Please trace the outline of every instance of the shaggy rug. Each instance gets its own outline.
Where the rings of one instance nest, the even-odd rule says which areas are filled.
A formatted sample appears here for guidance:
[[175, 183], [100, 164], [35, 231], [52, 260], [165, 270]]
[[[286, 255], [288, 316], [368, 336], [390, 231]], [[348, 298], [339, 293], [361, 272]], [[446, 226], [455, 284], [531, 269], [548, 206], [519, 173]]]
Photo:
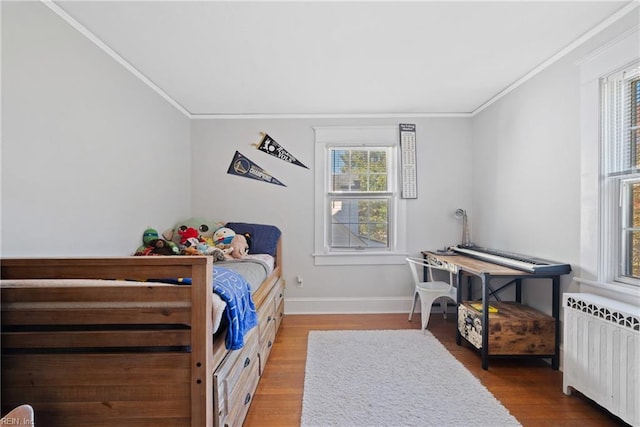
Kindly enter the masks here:
[[301, 426], [310, 427], [338, 426], [342, 427], [385, 426], [471, 426], [475, 427], [494, 426], [520, 426], [518, 422], [494, 396], [459, 362], [443, 346], [430, 332], [423, 333], [418, 330], [375, 330], [371, 331], [313, 331], [309, 333]]

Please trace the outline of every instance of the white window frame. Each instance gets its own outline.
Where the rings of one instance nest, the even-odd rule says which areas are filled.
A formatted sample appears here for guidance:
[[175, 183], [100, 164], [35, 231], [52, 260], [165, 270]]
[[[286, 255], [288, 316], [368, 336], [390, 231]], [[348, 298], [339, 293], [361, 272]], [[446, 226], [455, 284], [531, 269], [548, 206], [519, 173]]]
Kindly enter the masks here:
[[581, 220], [580, 266], [576, 279], [580, 284], [590, 287], [593, 291], [623, 298], [630, 296], [640, 297], [640, 287], [620, 280], [617, 274], [620, 245], [619, 233], [620, 227], [620, 188], [619, 181], [605, 178], [604, 148], [602, 142], [603, 126], [602, 119], [601, 79], [627, 67], [639, 60], [638, 54], [640, 50], [639, 29], [635, 27], [626, 31], [617, 38], [581, 61], [581, 124], [582, 146], [581, 161], [582, 167], [581, 190]]
[[629, 169], [629, 157], [623, 153], [625, 145], [629, 143], [622, 130], [629, 127], [625, 101], [630, 94], [626, 92], [626, 81], [637, 77], [640, 59], [622, 69], [602, 78], [601, 82], [602, 160], [601, 166], [602, 176], [601, 193], [602, 228], [605, 232], [602, 237], [603, 246], [602, 255], [602, 275], [604, 281], [623, 283], [640, 287], [640, 280], [623, 274], [623, 269], [627, 262], [626, 256], [630, 256], [624, 246], [625, 242], [623, 225], [626, 221], [626, 213], [628, 209], [628, 201], [625, 193], [627, 184], [636, 181], [640, 178], [640, 174], [635, 168]]
[[[406, 201], [400, 197], [399, 173], [399, 128], [395, 126], [331, 126], [327, 127], [314, 127], [315, 137], [315, 183], [314, 256], [314, 265], [363, 265], [404, 264], [406, 255]], [[330, 148], [364, 146], [369, 147], [390, 147], [389, 172], [390, 205], [389, 210], [389, 248], [370, 249], [366, 251], [346, 248], [331, 248], [328, 243], [331, 220], [329, 211], [330, 201]]]

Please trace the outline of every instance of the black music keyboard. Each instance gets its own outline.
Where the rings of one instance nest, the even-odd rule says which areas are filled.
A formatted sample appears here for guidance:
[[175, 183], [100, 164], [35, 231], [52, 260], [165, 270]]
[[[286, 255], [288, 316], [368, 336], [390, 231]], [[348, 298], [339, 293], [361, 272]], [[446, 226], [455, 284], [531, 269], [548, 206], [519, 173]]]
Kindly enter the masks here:
[[572, 270], [570, 265], [514, 253], [486, 248], [477, 246], [452, 246], [452, 251], [485, 261], [536, 274], [567, 274]]

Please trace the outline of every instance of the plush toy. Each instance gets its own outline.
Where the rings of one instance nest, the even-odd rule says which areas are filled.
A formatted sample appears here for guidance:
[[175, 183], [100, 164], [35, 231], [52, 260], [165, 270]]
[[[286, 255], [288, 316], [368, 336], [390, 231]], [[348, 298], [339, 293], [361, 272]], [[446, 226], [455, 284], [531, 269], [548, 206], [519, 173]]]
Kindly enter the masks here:
[[179, 248], [172, 242], [168, 241], [164, 239], [159, 238], [157, 239], [152, 239], [149, 244], [153, 247], [152, 252], [157, 255], [179, 255]]
[[157, 230], [156, 230], [152, 228], [148, 228], [143, 232], [143, 236], [142, 239], [143, 245], [149, 245], [152, 240], [160, 238], [158, 233]]
[[207, 244], [210, 246], [215, 246], [215, 244], [212, 236], [208, 237], [202, 237], [202, 240]]
[[195, 230], [191, 228], [182, 232], [183, 239], [181, 239], [181, 245], [182, 253], [186, 255], [211, 255], [213, 254], [217, 256], [219, 251], [216, 247], [211, 247], [196, 237], [197, 233]]
[[247, 244], [247, 254], [250, 252], [252, 244], [251, 236], [250, 233], [246, 232], [242, 233], [241, 234], [245, 237]]
[[158, 232], [152, 228], [147, 228], [143, 233], [143, 237], [142, 239], [143, 245], [138, 248], [135, 253], [136, 256], [161, 255], [178, 255], [180, 252], [178, 247], [173, 242], [160, 238]]
[[245, 258], [249, 251], [249, 244], [246, 236], [241, 234], [236, 234], [232, 239], [230, 244], [231, 250], [231, 256], [235, 259], [240, 259]]
[[219, 227], [213, 234], [213, 240], [215, 245], [219, 245], [223, 244], [225, 245], [229, 245], [236, 234], [232, 229], [225, 227]]
[[213, 240], [215, 247], [221, 249], [229, 260], [233, 258], [232, 253], [233, 249], [231, 246], [231, 242], [233, 238], [236, 234], [232, 229], [225, 227], [220, 227], [214, 232], [213, 236]]
[[197, 230], [191, 227], [186, 227], [188, 228], [182, 228], [178, 230], [178, 232], [180, 236], [180, 244], [186, 246], [189, 241], [189, 239], [194, 239], [199, 242], [199, 235]]
[[217, 243], [214, 239], [214, 232], [224, 226], [224, 222], [207, 220], [202, 218], [193, 218], [177, 223], [172, 229], [166, 230], [163, 234], [164, 238], [173, 242], [182, 250], [182, 253], [192, 255], [208, 255], [212, 256], [214, 262], [219, 260], [230, 259], [231, 249], [228, 244], [218, 247]]
[[213, 262], [226, 259], [225, 254], [221, 249], [214, 246], [210, 246], [205, 242], [198, 238], [193, 236], [197, 235], [197, 231], [191, 227], [186, 230], [181, 230], [181, 234], [183, 237], [188, 236], [192, 236], [184, 238], [181, 245], [183, 255], [208, 255], [213, 256]]
[[[212, 255], [214, 259], [213, 258], [214, 263], [217, 260], [221, 260], [225, 259], [225, 255], [224, 251], [214, 246], [209, 246], [206, 242], [198, 241], [195, 246], [198, 251], [199, 252], [204, 255]], [[191, 239], [194, 240], [196, 239]]]
[[183, 255], [203, 255], [197, 248], [197, 239], [191, 238], [189, 238], [186, 242], [185, 240], [185, 244], [182, 248], [182, 251], [181, 251]]
[[214, 231], [224, 225], [224, 222], [218, 221], [213, 221], [202, 218], [191, 218], [175, 224], [173, 228], [167, 230], [163, 233], [163, 237], [168, 240], [170, 240], [179, 245], [181, 239], [180, 230], [187, 230], [188, 228], [192, 228], [196, 230], [198, 235], [197, 236], [201, 241], [205, 241], [210, 246], [214, 246], [213, 241], [207, 241], [212, 239]]
[[213, 262], [225, 260], [226, 258], [225, 253], [220, 249], [214, 246], [210, 246], [206, 243], [200, 243], [195, 247], [205, 255], [209, 255], [213, 257]]

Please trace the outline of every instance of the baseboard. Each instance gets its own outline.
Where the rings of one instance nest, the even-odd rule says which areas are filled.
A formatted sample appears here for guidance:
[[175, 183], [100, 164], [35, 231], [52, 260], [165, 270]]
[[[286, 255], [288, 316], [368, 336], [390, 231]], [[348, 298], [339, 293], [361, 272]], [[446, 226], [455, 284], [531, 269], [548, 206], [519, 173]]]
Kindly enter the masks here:
[[[328, 298], [324, 298], [285, 298], [285, 314], [355, 314], [378, 313], [409, 313], [412, 302], [412, 297], [342, 297]], [[432, 312], [439, 311], [439, 305], [436, 301], [432, 308]], [[455, 312], [455, 305], [448, 305], [448, 312]], [[420, 313], [420, 304], [416, 305], [416, 313]]]

